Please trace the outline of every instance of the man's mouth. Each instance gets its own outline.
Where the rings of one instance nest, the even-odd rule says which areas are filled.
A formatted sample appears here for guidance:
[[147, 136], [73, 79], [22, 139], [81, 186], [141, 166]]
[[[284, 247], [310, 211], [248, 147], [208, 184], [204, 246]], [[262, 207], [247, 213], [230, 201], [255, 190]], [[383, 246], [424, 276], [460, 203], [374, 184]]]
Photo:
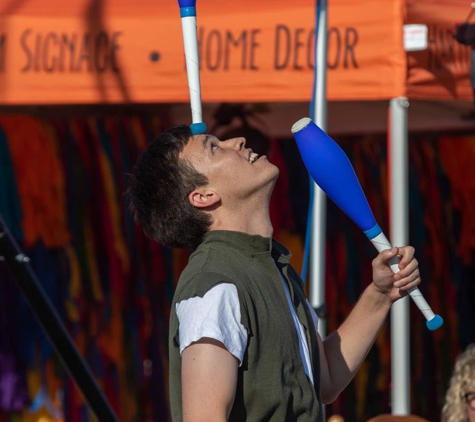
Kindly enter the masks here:
[[251, 153], [248, 161], [249, 161], [250, 164], [253, 164], [257, 159], [259, 155], [256, 153]]

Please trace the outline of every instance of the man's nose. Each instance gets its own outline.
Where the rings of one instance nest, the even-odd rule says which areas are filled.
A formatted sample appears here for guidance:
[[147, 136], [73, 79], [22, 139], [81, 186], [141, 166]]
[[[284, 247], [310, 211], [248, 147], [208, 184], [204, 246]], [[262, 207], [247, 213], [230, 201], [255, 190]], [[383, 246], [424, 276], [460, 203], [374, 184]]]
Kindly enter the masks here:
[[238, 150], [240, 150], [244, 147], [246, 143], [246, 139], [243, 137], [235, 137], [237, 138], [228, 139], [230, 140], [226, 141], [228, 143], [234, 148]]

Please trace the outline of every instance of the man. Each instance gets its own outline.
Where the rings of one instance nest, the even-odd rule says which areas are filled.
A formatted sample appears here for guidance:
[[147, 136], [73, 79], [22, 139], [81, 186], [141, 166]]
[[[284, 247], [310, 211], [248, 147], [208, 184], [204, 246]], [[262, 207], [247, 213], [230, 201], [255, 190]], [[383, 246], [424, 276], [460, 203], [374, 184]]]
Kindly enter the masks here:
[[[132, 175], [129, 197], [137, 219], [148, 235], [167, 245], [195, 249], [179, 281], [172, 306], [170, 326], [170, 398], [173, 421], [195, 422], [232, 421], [314, 422], [322, 420], [321, 405], [333, 401], [351, 380], [370, 349], [393, 303], [405, 295], [408, 289], [421, 283], [413, 247], [402, 247], [384, 251], [373, 260], [373, 279], [346, 320], [337, 331], [322, 341], [317, 331], [317, 317], [306, 300], [302, 281], [290, 264], [288, 251], [272, 238], [272, 227], [269, 216], [269, 201], [279, 170], [263, 156], [259, 157], [246, 147], [244, 137], [221, 141], [211, 135], [192, 135], [187, 126], [178, 126], [167, 131], [150, 144], [139, 160]], [[394, 276], [386, 262], [397, 254], [401, 257], [400, 272]]]

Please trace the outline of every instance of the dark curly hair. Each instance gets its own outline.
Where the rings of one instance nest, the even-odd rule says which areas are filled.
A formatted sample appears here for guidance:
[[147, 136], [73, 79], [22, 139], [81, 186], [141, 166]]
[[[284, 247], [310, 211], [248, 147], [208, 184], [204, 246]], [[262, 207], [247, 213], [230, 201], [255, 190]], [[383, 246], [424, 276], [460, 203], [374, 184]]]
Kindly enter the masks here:
[[207, 177], [200, 173], [187, 161], [178, 157], [180, 153], [193, 135], [188, 125], [181, 125], [168, 129], [150, 143], [139, 158], [130, 177], [130, 181], [127, 193], [129, 204], [135, 219], [143, 228], [146, 235], [167, 246], [189, 249], [196, 248], [211, 225], [211, 217], [205, 212], [194, 207], [189, 203], [188, 196], [193, 190], [208, 183]]

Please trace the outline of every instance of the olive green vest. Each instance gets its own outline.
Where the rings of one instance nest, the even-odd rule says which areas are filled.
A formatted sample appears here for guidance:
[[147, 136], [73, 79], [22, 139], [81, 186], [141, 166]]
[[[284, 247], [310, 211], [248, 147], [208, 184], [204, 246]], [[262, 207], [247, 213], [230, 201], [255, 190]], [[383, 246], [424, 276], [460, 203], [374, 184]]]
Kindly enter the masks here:
[[[322, 422], [318, 345], [312, 317], [307, 306], [302, 281], [289, 262], [290, 256], [288, 250], [276, 241], [271, 239], [239, 232], [223, 231], [210, 231], [190, 258], [189, 263], [181, 275], [175, 294], [170, 318], [170, 402], [173, 422], [182, 422], [181, 383], [181, 358], [178, 345], [175, 339], [180, 326], [175, 311], [175, 303], [196, 296], [202, 297], [214, 284], [222, 282], [232, 283], [237, 287], [241, 311], [241, 322], [248, 332], [248, 343], [242, 364], [239, 368], [236, 395], [229, 421], [236, 422]], [[299, 343], [295, 327], [276, 264], [287, 281], [295, 309], [300, 321], [305, 328], [307, 341], [311, 351], [314, 386], [306, 375], [299, 349]]]

